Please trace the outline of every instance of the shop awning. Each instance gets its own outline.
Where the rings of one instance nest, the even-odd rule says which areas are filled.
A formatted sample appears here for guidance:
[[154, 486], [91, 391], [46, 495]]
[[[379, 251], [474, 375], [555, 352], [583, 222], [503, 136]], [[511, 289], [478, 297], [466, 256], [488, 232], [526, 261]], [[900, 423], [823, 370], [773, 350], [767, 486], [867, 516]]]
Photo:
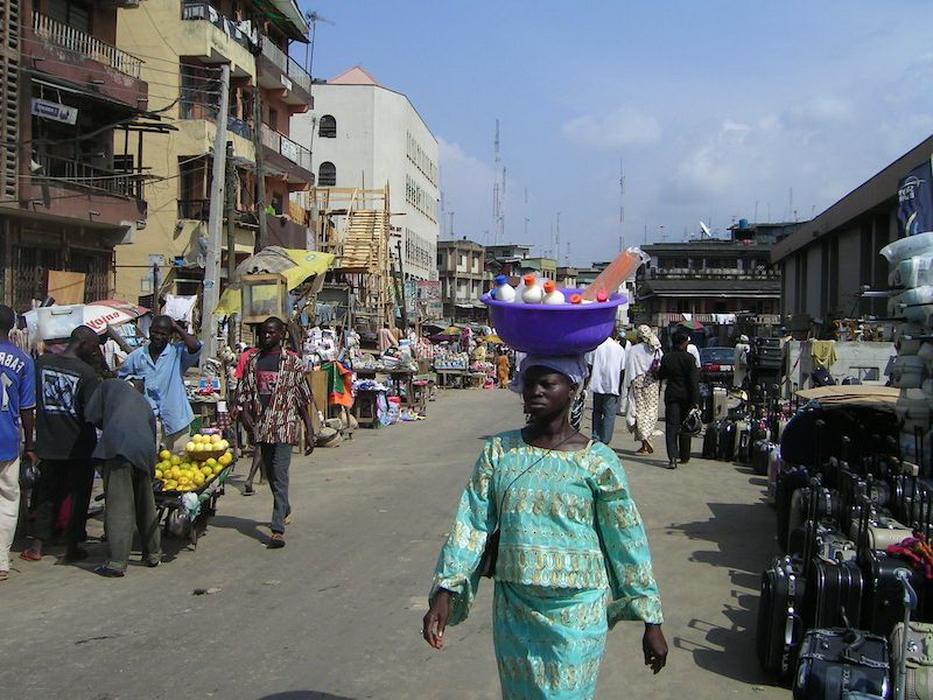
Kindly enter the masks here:
[[[289, 290], [297, 288], [308, 278], [324, 274], [332, 265], [335, 258], [333, 254], [304, 250], [283, 248], [278, 246], [270, 246], [248, 258], [237, 266], [237, 276], [261, 273], [276, 273], [284, 276]], [[222, 316], [240, 312], [241, 303], [240, 285], [232, 284], [224, 291], [214, 312]]]

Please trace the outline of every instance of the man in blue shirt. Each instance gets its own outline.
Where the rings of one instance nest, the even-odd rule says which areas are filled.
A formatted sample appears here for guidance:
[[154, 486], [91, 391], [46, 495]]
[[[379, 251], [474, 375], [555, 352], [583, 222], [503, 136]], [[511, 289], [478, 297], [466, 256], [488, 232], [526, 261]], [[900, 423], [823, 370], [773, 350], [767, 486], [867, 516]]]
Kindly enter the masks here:
[[[158, 417], [161, 430], [161, 445], [173, 453], [180, 439], [184, 445], [194, 416], [184, 387], [183, 376], [186, 370], [198, 364], [201, 350], [200, 342], [169, 316], [161, 315], [154, 318], [150, 327], [149, 344], [133, 351], [120, 368], [118, 374], [121, 378], [138, 377], [144, 379], [146, 396]], [[183, 342], [170, 342], [173, 334], [177, 333]]]
[[9, 334], [15, 324], [15, 314], [10, 307], [0, 304], [0, 582], [7, 580], [9, 573], [9, 553], [18, 519], [20, 494], [19, 485], [19, 466], [21, 433], [24, 437], [24, 456], [35, 464], [36, 459], [33, 444], [34, 409], [35, 405], [34, 372], [32, 360], [14, 345], [9, 339]]

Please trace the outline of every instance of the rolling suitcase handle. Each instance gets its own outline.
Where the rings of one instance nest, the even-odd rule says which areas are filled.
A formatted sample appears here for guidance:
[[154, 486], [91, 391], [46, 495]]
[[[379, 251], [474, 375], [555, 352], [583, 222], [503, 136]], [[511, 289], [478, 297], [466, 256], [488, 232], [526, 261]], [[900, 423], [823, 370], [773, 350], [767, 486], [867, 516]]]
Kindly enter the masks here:
[[908, 647], [911, 611], [917, 607], [917, 595], [910, 583], [910, 572], [904, 568], [900, 568], [895, 571], [895, 576], [902, 584], [904, 591], [903, 601], [905, 610], [904, 619], [904, 631], [898, 664], [895, 674], [895, 700], [905, 700], [906, 684], [906, 663]]

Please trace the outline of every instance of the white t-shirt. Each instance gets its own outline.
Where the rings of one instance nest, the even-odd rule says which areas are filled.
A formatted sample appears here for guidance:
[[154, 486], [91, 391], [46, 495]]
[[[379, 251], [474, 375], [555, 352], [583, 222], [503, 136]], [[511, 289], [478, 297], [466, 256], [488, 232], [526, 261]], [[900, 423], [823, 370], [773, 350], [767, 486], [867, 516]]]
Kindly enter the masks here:
[[688, 343], [686, 351], [693, 356], [698, 369], [701, 367], [701, 363], [700, 354], [698, 349], [693, 343]]
[[621, 374], [625, 364], [625, 351], [621, 345], [612, 338], [608, 338], [593, 351], [587, 354], [586, 361], [592, 367], [589, 388], [592, 393], [619, 395]]

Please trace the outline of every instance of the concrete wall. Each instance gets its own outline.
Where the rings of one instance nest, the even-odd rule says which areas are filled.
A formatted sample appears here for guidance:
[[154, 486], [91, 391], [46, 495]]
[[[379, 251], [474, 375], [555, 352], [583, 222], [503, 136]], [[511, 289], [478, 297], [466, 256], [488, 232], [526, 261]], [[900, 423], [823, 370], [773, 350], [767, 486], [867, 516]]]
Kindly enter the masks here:
[[860, 270], [862, 255], [872, 254], [872, 251], [862, 251], [860, 243], [860, 232], [858, 227], [853, 227], [841, 233], [838, 240], [839, 261], [838, 270], [838, 311], [845, 316], [852, 315], [854, 308], [856, 314], [858, 309], [857, 302], [861, 286], [865, 281], [861, 280]]
[[[884, 385], [887, 380], [883, 373], [891, 356], [895, 354], [894, 343], [875, 342], [836, 342], [837, 361], [829, 370], [838, 383], [848, 376], [858, 376], [858, 368], [875, 367], [878, 371], [879, 379], [875, 381], [863, 380], [864, 385]], [[788, 341], [785, 347], [786, 371], [785, 395], [791, 395], [795, 384], [798, 388], [810, 388], [808, 379], [813, 369], [810, 351], [810, 341]]]
[[815, 317], [821, 316], [820, 310], [822, 283], [822, 258], [820, 246], [812, 246], [806, 251], [807, 259], [807, 302], [805, 312], [810, 314]]
[[[380, 188], [389, 185], [392, 212], [404, 214], [393, 219], [393, 224], [401, 229], [406, 275], [420, 279], [436, 279], [436, 256], [439, 231], [436, 209], [440, 191], [408, 156], [409, 133], [436, 167], [438, 163], [437, 141], [405, 96], [382, 87], [373, 85], [322, 84], [314, 87], [315, 110], [292, 117], [292, 139], [312, 150], [312, 163], [317, 173], [321, 162], [334, 162], [337, 172], [336, 187]], [[435, 205], [422, 212], [406, 199], [408, 178], [415, 182]], [[316, 130], [318, 122], [323, 115], [333, 115], [337, 123], [337, 138], [319, 138]]]

